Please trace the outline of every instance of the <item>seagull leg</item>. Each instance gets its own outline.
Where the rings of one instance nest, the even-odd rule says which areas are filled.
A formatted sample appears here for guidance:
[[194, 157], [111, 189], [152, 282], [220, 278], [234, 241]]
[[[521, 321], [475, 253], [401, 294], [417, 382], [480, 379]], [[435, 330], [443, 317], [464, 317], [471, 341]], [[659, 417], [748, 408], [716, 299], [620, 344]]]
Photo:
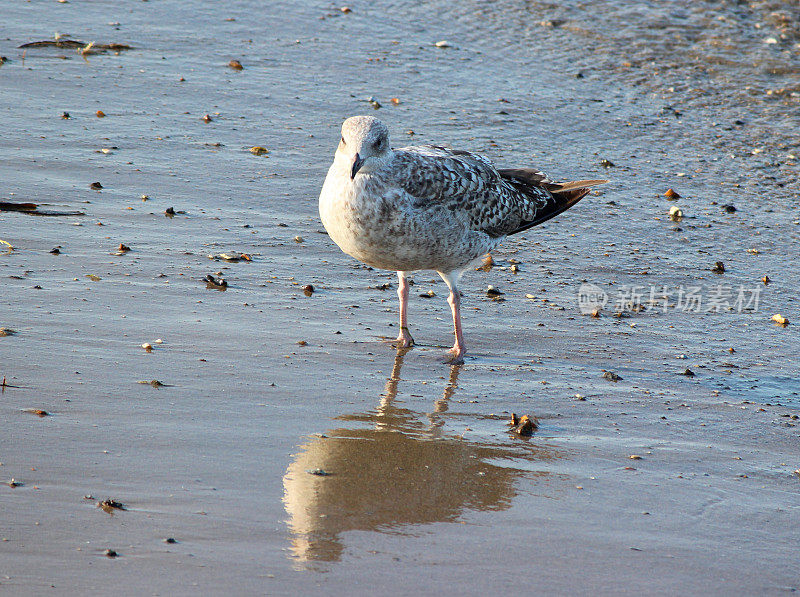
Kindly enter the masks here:
[[455, 274], [438, 272], [447, 285], [450, 291], [447, 301], [451, 308], [455, 333], [455, 344], [449, 352], [450, 356], [448, 362], [455, 365], [463, 363], [466, 350], [463, 337], [460, 312], [461, 294], [456, 285], [461, 272]]
[[409, 291], [409, 284], [406, 278], [406, 272], [399, 271], [397, 272], [399, 284], [397, 293], [399, 300], [400, 326], [400, 332], [396, 340], [395, 346], [398, 348], [407, 348], [414, 345], [414, 341], [408, 329], [407, 310]]

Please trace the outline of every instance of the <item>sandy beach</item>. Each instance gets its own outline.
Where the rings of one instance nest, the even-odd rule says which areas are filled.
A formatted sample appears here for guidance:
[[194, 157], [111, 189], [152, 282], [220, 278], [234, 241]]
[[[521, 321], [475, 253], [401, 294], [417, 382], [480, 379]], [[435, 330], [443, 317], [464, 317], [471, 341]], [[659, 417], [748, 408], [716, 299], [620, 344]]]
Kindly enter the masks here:
[[[6, 9], [0, 64], [0, 181], [0, 329], [0, 416], [0, 593], [12, 595], [299, 595], [505, 594], [515, 591], [545, 595], [783, 595], [800, 589], [797, 567], [800, 527], [800, 302], [797, 121], [800, 42], [789, 2], [755, 3], [746, 9], [712, 2], [621, 3], [591, 13], [579, 2], [417, 3], [297, 3], [103, 2], [18, 4]], [[458, 368], [441, 362], [452, 337], [446, 285], [432, 272], [415, 273], [410, 306], [414, 349], [397, 352], [386, 340], [398, 335], [396, 278], [345, 256], [323, 231], [316, 202], [345, 117], [373, 113], [389, 126], [394, 146], [435, 143], [483, 153], [502, 166], [536, 166], [557, 179], [610, 178], [566, 214], [508, 240], [493, 254], [495, 268], [465, 274], [462, 285], [468, 360]], [[540, 427], [529, 439], [507, 432], [511, 414], [536, 416]], [[579, 302], [590, 290], [599, 309], [593, 318]], [[82, 44], [22, 44], [54, 40], [53, 32]], [[207, 275], [227, 280], [226, 289], [207, 287]]]

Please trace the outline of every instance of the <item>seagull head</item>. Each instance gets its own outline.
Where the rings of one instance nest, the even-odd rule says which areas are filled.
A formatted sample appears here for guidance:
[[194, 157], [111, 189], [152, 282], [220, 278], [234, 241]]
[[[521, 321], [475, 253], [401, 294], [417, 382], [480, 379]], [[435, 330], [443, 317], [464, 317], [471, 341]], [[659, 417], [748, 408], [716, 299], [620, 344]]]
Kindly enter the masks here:
[[343, 161], [348, 169], [351, 180], [355, 178], [357, 173], [368, 173], [380, 168], [391, 153], [388, 128], [377, 118], [370, 116], [354, 116], [344, 121], [341, 132], [342, 136], [336, 154], [337, 159]]

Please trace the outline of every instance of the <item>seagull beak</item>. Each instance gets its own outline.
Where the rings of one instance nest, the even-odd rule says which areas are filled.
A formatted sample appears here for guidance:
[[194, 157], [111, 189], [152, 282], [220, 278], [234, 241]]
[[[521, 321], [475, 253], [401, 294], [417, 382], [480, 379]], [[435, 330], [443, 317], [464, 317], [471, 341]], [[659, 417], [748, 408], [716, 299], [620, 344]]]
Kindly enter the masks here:
[[351, 180], [355, 178], [355, 176], [362, 166], [364, 162], [359, 153], [356, 153], [353, 159], [351, 173]]

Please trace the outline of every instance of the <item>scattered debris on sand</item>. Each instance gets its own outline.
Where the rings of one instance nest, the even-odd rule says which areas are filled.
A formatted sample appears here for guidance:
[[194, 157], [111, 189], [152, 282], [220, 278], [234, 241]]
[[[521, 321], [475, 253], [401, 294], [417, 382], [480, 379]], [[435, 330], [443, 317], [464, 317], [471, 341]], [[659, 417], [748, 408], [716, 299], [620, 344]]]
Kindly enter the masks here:
[[539, 426], [538, 420], [534, 417], [530, 417], [529, 415], [524, 415], [521, 417], [517, 417], [516, 413], [512, 413], [510, 422], [507, 424], [512, 428], [508, 431], [523, 437], [530, 437]]
[[252, 261], [252, 258], [250, 254], [239, 252], [224, 252], [226, 253], [210, 254], [209, 253], [208, 258], [214, 260], [221, 260], [231, 262], [247, 261], [248, 262]]
[[28, 215], [49, 216], [82, 216], [86, 213], [79, 211], [66, 211], [40, 210], [38, 205], [34, 203], [21, 203], [4, 201], [0, 201], [0, 211], [11, 211], [24, 213]]
[[115, 510], [120, 510], [124, 511], [128, 508], [122, 503], [108, 497], [107, 499], [97, 502], [96, 506], [109, 514], [113, 514]]
[[[215, 277], [212, 273], [203, 278], [203, 281], [206, 282], [207, 288], [217, 290], [223, 291], [227, 289], [228, 285], [227, 281], [221, 277]], [[217, 276], [222, 276], [218, 272]]]

